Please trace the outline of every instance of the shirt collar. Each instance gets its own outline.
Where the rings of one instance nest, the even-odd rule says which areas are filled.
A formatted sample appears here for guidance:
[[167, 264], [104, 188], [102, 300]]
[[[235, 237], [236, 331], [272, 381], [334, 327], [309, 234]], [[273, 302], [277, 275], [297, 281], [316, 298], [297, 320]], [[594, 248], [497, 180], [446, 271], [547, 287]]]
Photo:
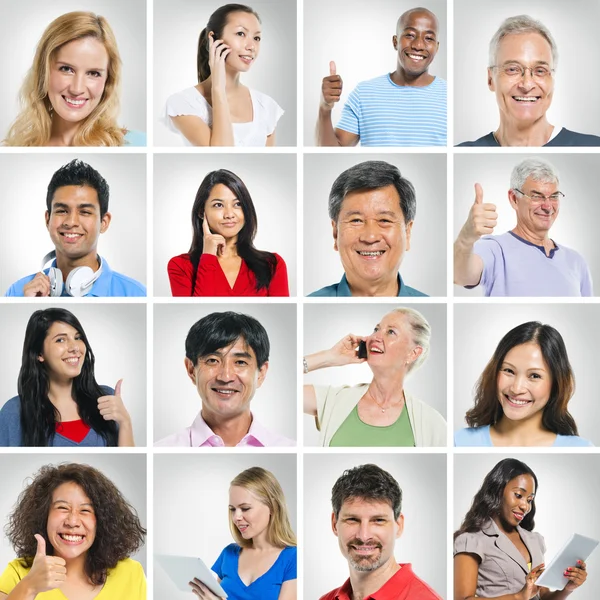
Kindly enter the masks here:
[[[528, 241], [509, 230], [509, 233], [518, 240], [523, 243], [538, 249], [543, 252], [544, 256], [546, 256], [546, 250], [544, 246], [540, 246]], [[552, 259], [555, 253], [559, 248], [558, 244], [552, 240], [554, 244], [554, 248], [550, 249], [550, 254], [546, 257]]]
[[[337, 297], [348, 297], [352, 296], [345, 272], [342, 278], [337, 287]], [[402, 296], [403, 294], [404, 283], [399, 272], [398, 275], [398, 292], [397, 296]]]
[[[368, 596], [365, 600], [396, 600], [399, 598], [405, 598], [406, 596], [402, 595], [403, 589], [412, 579], [413, 575], [411, 563], [399, 564], [401, 568], [378, 590]], [[352, 590], [349, 578], [339, 590], [335, 597], [335, 600], [352, 600]]]
[[[214, 433], [205, 421], [199, 412], [190, 429], [190, 441], [192, 447], [210, 446], [215, 447], [224, 447], [224, 443], [221, 437]], [[272, 445], [272, 440], [276, 437], [270, 432], [251, 415], [252, 421], [249, 429], [245, 436], [235, 446], [255, 446], [260, 447]]]

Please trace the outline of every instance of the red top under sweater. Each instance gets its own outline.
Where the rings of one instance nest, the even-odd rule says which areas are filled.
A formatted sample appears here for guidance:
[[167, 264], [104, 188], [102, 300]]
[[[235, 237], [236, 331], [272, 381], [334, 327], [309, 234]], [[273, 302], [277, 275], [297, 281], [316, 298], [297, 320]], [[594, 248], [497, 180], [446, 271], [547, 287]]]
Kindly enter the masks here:
[[[277, 262], [275, 272], [268, 288], [262, 288], [257, 292], [256, 287], [256, 279], [254, 274], [243, 260], [236, 280], [232, 289], [215, 255], [203, 253], [200, 258], [194, 292], [194, 296], [289, 296], [289, 292], [286, 263], [279, 255], [275, 254]], [[192, 265], [189, 254], [182, 254], [171, 259], [168, 264], [168, 274], [173, 296], [183, 296], [190, 297], [191, 293], [192, 271]]]

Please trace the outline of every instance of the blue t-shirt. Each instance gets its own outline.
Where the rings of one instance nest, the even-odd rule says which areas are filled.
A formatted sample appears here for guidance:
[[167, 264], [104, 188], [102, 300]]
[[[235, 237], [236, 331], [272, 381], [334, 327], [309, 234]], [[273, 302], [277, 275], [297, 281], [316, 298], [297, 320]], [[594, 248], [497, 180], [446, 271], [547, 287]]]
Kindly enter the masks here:
[[361, 146], [446, 146], [447, 124], [447, 86], [445, 81], [437, 77], [428, 86], [400, 86], [394, 83], [388, 73], [374, 79], [359, 83], [349, 96], [344, 106], [337, 128], [359, 135]]
[[[98, 279], [94, 282], [90, 291], [85, 297], [146, 297], [146, 289], [144, 285], [134, 279], [114, 271], [111, 269], [106, 260], [102, 259], [102, 272]], [[24, 277], [10, 286], [5, 295], [9, 297], [23, 297], [23, 287], [34, 278], [36, 274]], [[63, 291], [62, 296], [69, 296], [65, 290], [66, 286], [63, 286]], [[51, 266], [56, 268], [56, 260], [54, 260]], [[48, 274], [49, 269], [45, 269], [43, 273]]]
[[[310, 297], [350, 297], [352, 296], [345, 273], [344, 275], [339, 283], [324, 287], [309, 294]], [[399, 273], [398, 275], [399, 291], [397, 295], [399, 297], [404, 296], [409, 297], [418, 297], [427, 296], [427, 295], [409, 286], [405, 285]]]
[[146, 133], [134, 130], [128, 130], [125, 136], [125, 142], [124, 146], [135, 147], [143, 147], [147, 146]]
[[[464, 428], [454, 433], [454, 446], [459, 447], [471, 446], [492, 447], [493, 445], [490, 433], [490, 425], [474, 428]], [[557, 434], [553, 447], [591, 447], [595, 446], [590, 441], [578, 436], [564, 435]]]
[[221, 581], [221, 585], [228, 595], [229, 600], [278, 600], [282, 585], [285, 581], [297, 579], [297, 547], [287, 547], [282, 550], [273, 566], [264, 574], [248, 586], [242, 582], [238, 574], [239, 555], [242, 549], [236, 544], [232, 543], [225, 548], [215, 562], [212, 568]]

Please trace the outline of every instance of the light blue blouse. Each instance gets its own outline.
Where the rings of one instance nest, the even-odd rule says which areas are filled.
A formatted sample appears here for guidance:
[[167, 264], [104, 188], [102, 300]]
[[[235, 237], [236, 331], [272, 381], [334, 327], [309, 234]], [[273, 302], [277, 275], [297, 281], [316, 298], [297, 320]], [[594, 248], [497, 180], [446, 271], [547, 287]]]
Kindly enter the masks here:
[[125, 146], [136, 147], [144, 147], [147, 145], [146, 134], [143, 132], [132, 130], [128, 130], [125, 136]]
[[[476, 428], [464, 428], [454, 433], [454, 446], [475, 446], [492, 447], [493, 445], [490, 433], [490, 425]], [[557, 434], [553, 447], [593, 447], [592, 442], [578, 436], [564, 435]]]

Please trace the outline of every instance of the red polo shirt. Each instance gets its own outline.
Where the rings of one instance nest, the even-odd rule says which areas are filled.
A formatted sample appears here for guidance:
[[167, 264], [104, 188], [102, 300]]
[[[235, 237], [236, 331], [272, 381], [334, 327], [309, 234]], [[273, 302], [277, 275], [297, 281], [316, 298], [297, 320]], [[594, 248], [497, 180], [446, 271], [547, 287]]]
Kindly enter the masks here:
[[[442, 598], [428, 585], [414, 574], [411, 564], [400, 564], [400, 569], [378, 590], [363, 600], [442, 600]], [[352, 600], [352, 590], [349, 578], [341, 587], [326, 594], [319, 599], [321, 600]]]

